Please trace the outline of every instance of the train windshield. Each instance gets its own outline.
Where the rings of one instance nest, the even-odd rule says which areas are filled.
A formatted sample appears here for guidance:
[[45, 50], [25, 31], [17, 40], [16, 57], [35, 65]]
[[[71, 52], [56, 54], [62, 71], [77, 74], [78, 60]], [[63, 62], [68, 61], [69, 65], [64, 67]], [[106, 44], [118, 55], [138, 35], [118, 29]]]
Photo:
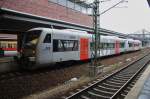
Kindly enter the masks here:
[[37, 45], [39, 37], [40, 37], [41, 31], [42, 30], [32, 30], [34, 31], [30, 31], [26, 32], [25, 36], [24, 45], [25, 43], [24, 47], [29, 47], [27, 48], [34, 47]]

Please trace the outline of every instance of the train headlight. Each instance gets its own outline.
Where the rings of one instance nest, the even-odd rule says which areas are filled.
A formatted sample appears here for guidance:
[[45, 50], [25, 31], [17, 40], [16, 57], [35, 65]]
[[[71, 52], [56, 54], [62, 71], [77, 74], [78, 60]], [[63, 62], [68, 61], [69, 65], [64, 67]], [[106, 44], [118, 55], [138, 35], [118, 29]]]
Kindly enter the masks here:
[[35, 57], [29, 57], [29, 61], [35, 61]]
[[35, 54], [35, 51], [32, 51], [33, 54]]

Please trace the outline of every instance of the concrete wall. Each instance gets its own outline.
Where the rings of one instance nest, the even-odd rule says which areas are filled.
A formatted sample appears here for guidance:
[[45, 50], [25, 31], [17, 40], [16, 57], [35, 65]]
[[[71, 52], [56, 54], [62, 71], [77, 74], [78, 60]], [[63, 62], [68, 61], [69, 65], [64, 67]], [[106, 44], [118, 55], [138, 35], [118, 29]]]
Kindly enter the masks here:
[[11, 9], [14, 10], [27, 13], [36, 15], [45, 17], [49, 18], [56, 19], [69, 22], [79, 24], [88, 26], [92, 26], [92, 18], [89, 16], [78, 11], [76, 11], [72, 9], [67, 8], [54, 3], [48, 2], [48, 0], [0, 0], [0, 6], [3, 8]]

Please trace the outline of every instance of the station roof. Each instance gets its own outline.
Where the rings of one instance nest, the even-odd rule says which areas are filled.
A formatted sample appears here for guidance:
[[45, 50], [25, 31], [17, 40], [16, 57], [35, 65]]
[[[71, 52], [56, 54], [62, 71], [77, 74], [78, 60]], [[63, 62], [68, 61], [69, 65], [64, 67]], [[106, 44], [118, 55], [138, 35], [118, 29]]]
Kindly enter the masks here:
[[[44, 27], [51, 28], [52, 25], [55, 28], [66, 28], [80, 30], [86, 31], [90, 33], [94, 32], [92, 27], [84, 26], [86, 25], [81, 25], [73, 23], [65, 22], [66, 21], [56, 20], [40, 16], [32, 15], [33, 14], [24, 13], [17, 11], [4, 8], [0, 8], [1, 12], [0, 17], [0, 31], [8, 31], [13, 34], [13, 33], [15, 34], [16, 32], [14, 31], [18, 31], [17, 33], [19, 33], [20, 31], [23, 32], [32, 28], [39, 27]], [[100, 33], [103, 35], [112, 35], [117, 36], [123, 38], [134, 38], [125, 34], [109, 30], [101, 28], [100, 29]], [[15, 32], [10, 32], [13, 31]]]
[[9, 34], [0, 34], [0, 40], [17, 40], [17, 35]]

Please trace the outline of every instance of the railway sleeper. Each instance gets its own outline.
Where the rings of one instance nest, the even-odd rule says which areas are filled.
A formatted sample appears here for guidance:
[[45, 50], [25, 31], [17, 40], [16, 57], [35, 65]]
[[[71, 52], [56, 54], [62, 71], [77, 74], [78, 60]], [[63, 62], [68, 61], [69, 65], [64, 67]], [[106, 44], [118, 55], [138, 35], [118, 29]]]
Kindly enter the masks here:
[[121, 93], [121, 96], [125, 97], [127, 94], [123, 93]]
[[109, 88], [113, 88], [118, 89], [123, 86], [114, 85], [106, 83], [102, 83], [103, 85], [104, 86]]
[[141, 77], [141, 76], [142, 75], [138, 76], [133, 80], [136, 81]]
[[121, 75], [115, 75], [116, 77], [121, 78], [129, 78], [133, 75], [125, 75], [119, 76]]
[[130, 83], [133, 87], [135, 85], [136, 81], [132, 82]]
[[115, 76], [115, 78], [128, 80], [130, 77], [131, 79], [131, 76], [127, 77], [123, 77]]
[[86, 96], [82, 95], [81, 95], [81, 97], [79, 98], [86, 99], [92, 99]]
[[124, 90], [125, 93], [128, 93], [130, 91], [128, 90]]
[[132, 73], [130, 72], [134, 73], [133, 69], [134, 70], [136, 70], [140, 67], [133, 67], [137, 64], [134, 64], [134, 66], [133, 64], [131, 68], [131, 66], [127, 68], [125, 69], [127, 70], [123, 70], [122, 72], [119, 72], [125, 74], [128, 73]]
[[[111, 77], [113, 78], [111, 79], [120, 80], [120, 78], [115, 77]], [[124, 79], [121, 80], [123, 81], [128, 81], [128, 78]]]
[[140, 78], [142, 74], [138, 75], [135, 79], [139, 79]]
[[117, 91], [119, 89], [107, 87], [99, 85], [98, 86], [98, 87], [106, 91]]
[[120, 72], [121, 75], [132, 74], [136, 73], [133, 71], [126, 72], [122, 71], [124, 72]]
[[91, 91], [88, 91], [88, 93], [91, 99], [109, 99], [110, 97], [109, 96], [105, 96], [98, 94], [95, 93]]
[[127, 90], [131, 90], [132, 87], [129, 87], [128, 85]]
[[124, 83], [119, 83], [108, 81], [104, 82], [107, 83], [109, 85], [121, 87]]
[[126, 91], [121, 92], [125, 95], [129, 94], [128, 93], [128, 91], [124, 92]]
[[124, 84], [124, 82], [116, 82], [109, 80], [108, 80], [105, 82], [116, 85], [118, 86], [119, 84], [119, 86]]
[[132, 83], [134, 84], [139, 80], [137, 78], [133, 80]]
[[107, 93], [104, 91], [96, 89], [95, 89], [88, 91], [98, 95], [111, 97], [113, 95], [109, 93]]
[[131, 88], [136, 84], [129, 84], [129, 88], [130, 86]]
[[98, 88], [93, 88], [93, 90], [100, 94], [112, 96], [114, 93], [114, 92], [105, 91]]
[[110, 79], [110, 81], [111, 81], [119, 83], [124, 83], [128, 80], [119, 80], [121, 79], [117, 80], [119, 79], [112, 79], [114, 78]]
[[124, 74], [124, 72], [122, 75], [122, 73], [117, 76], [121, 76], [125, 77], [130, 75], [134, 75], [135, 73], [136, 72], [132, 73], [128, 73]]

